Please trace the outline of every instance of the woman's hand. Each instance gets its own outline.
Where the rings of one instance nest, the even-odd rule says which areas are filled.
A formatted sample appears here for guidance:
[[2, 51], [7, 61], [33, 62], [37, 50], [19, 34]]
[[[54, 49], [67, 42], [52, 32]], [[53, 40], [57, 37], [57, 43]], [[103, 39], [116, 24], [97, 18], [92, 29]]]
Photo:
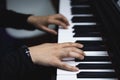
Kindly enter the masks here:
[[32, 16], [28, 17], [28, 23], [29, 23], [35, 26], [36, 28], [41, 29], [44, 31], [54, 34], [58, 34], [57, 33], [55, 30], [48, 28], [48, 25], [53, 24], [61, 26], [66, 29], [69, 24], [69, 23], [65, 17], [63, 15], [59, 14], [54, 14], [56, 15], [42, 16]]
[[78, 68], [74, 66], [71, 66], [63, 62], [62, 63], [63, 58], [67, 58], [71, 57], [73, 58], [84, 59], [84, 53], [80, 48], [84, 47], [83, 46], [82, 44], [74, 43], [68, 42], [70, 43], [57, 43], [59, 44], [55, 43], [46, 43], [41, 45], [35, 46], [29, 48], [30, 50], [31, 57], [33, 62], [36, 64], [47, 66], [52, 66], [60, 68], [65, 70], [74, 71], [78, 71]]

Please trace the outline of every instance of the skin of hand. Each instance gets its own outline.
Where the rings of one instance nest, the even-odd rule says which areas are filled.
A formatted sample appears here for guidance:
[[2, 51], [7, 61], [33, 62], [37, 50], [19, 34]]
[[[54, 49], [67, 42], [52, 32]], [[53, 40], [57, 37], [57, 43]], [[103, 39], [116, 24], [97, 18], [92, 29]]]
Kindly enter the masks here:
[[29, 16], [27, 20], [27, 22], [31, 24], [37, 28], [50, 33], [57, 35], [57, 32], [54, 30], [49, 28], [48, 25], [53, 24], [58, 25], [65, 29], [66, 29], [69, 24], [68, 20], [66, 19], [67, 18], [60, 14], [53, 14], [55, 15], [43, 16]]
[[34, 64], [36, 64], [46, 66], [51, 66], [59, 68], [64, 70], [73, 71], [78, 71], [79, 69], [77, 67], [69, 65], [65, 63], [64, 64], [63, 58], [77, 58], [82, 60], [82, 58], [83, 60], [85, 55], [84, 53], [80, 48], [84, 47], [82, 46], [84, 45], [77, 43], [68, 42], [64, 43], [45, 43], [40, 45], [29, 47], [31, 57]]

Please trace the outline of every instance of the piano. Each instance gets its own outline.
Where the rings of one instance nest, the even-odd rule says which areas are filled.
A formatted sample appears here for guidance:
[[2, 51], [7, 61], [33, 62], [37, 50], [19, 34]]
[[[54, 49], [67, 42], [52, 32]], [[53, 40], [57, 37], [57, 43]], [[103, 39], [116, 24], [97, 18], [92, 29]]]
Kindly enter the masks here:
[[120, 57], [120, 40], [119, 36], [120, 32], [120, 9], [118, 4], [118, 0], [60, 0], [59, 3], [59, 13], [63, 14], [68, 20], [70, 24], [69, 28], [67, 29], [58, 28], [58, 43], [69, 42], [75, 42], [84, 44], [84, 48], [83, 49], [86, 55], [84, 60], [80, 60], [72, 58], [69, 58], [63, 59], [64, 62], [71, 65], [76, 66], [80, 69], [78, 72], [72, 72], [59, 69], [57, 69], [56, 76], [56, 80], [120, 80], [120, 61], [119, 63]]

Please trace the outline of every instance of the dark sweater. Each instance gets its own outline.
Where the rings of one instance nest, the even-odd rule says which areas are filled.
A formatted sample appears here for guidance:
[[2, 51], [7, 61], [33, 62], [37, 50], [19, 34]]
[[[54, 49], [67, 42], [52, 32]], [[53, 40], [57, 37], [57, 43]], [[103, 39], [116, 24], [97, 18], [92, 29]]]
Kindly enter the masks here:
[[[1, 29], [0, 34], [0, 38], [1, 36], [0, 41], [0, 80], [38, 80], [36, 79], [41, 80], [37, 78], [37, 76], [39, 72], [39, 71], [40, 70], [36, 71], [37, 68], [35, 64], [33, 64], [31, 58], [26, 55], [23, 48], [21, 47], [24, 45], [14, 45], [17, 44], [13, 41], [12, 45], [13, 46], [9, 45], [10, 41], [10, 39], [8, 39], [8, 36], [6, 40], [6, 35], [3, 34]], [[27, 14], [23, 14], [17, 13], [13, 11], [9, 10], [6, 10], [6, 4], [5, 0], [0, 0], [0, 28], [5, 28], [9, 26], [13, 28], [23, 29], [32, 30], [35, 28], [31, 26], [31, 25], [26, 22], [28, 17], [31, 15]], [[39, 69], [44, 68], [39, 66]], [[40, 74], [39, 75], [40, 77]]]
[[27, 18], [31, 15], [27, 14], [23, 14], [15, 12], [16, 11], [8, 10], [6, 9], [5, 0], [0, 0], [0, 27], [5, 27], [3, 28], [8, 27], [9, 27], [9, 26], [14, 28], [23, 29], [33, 30], [35, 28], [33, 26], [27, 23]]

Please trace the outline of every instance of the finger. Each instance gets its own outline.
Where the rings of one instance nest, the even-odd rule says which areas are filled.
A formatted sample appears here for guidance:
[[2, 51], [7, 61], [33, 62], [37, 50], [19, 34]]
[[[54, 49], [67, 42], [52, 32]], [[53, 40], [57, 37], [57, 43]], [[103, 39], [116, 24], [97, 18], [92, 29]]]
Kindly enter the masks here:
[[64, 43], [59, 43], [60, 46], [64, 48], [69, 47], [74, 47], [83, 48], [83, 44], [75, 43], [71, 42], [68, 42]]
[[84, 51], [78, 48], [72, 47], [70, 47], [70, 52], [74, 52], [79, 54], [85, 56], [85, 55]]
[[65, 49], [68, 51], [64, 51], [64, 53], [62, 55], [63, 58], [72, 57], [73, 58], [77, 58], [83, 60], [85, 55], [83, 51], [77, 48], [76, 48], [72, 47], [74, 48], [69, 48]]
[[54, 20], [50, 20], [50, 24], [53, 24], [58, 25], [64, 28], [65, 29], [67, 29], [67, 25], [66, 24], [59, 20], [53, 19]]
[[84, 55], [81, 55], [84, 53], [80, 54], [82, 53], [70, 52], [69, 55], [70, 57], [75, 58], [82, 60], [84, 59]]
[[48, 27], [43, 26], [40, 28], [47, 32], [57, 35], [57, 32], [53, 29], [48, 28]]
[[60, 20], [61, 20], [67, 24], [65, 25], [69, 25], [69, 23], [66, 17], [61, 14], [57, 14], [57, 17], [56, 18]]
[[58, 61], [56, 65], [56, 67], [57, 67], [64, 70], [71, 71], [78, 71], [79, 69], [77, 67], [73, 66], [71, 66], [63, 62], [59, 61]]

